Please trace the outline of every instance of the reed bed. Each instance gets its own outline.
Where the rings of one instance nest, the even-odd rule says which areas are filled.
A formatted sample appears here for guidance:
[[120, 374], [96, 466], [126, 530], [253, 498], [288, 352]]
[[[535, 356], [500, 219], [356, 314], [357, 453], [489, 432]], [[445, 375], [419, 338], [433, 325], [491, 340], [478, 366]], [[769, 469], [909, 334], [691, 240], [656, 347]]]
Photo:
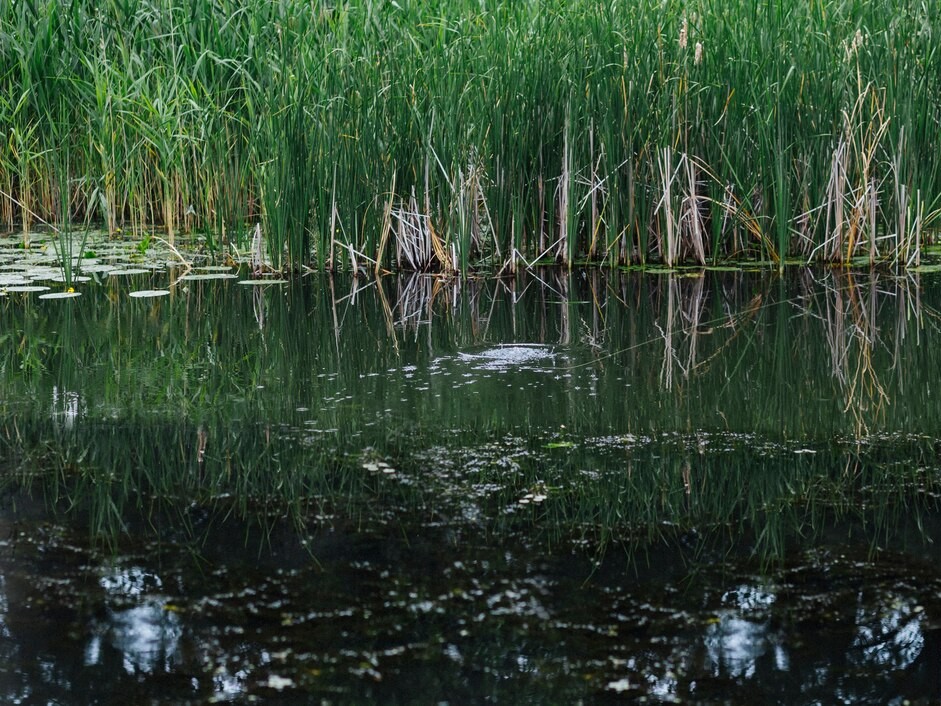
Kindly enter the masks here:
[[673, 264], [741, 258], [784, 264], [793, 260], [915, 264], [937, 221], [941, 204], [941, 11], [935, 2], [828, 0], [800, 3], [697, 0], [469, 2], [302, 2], [298, 0], [197, 0], [188, 4], [160, 0], [0, 0], [0, 224], [27, 234], [38, 222], [99, 221], [111, 232], [164, 228], [171, 243], [178, 233], [199, 232], [213, 251], [248, 251], [259, 223], [268, 264], [279, 269], [328, 268], [505, 271], [540, 263]]

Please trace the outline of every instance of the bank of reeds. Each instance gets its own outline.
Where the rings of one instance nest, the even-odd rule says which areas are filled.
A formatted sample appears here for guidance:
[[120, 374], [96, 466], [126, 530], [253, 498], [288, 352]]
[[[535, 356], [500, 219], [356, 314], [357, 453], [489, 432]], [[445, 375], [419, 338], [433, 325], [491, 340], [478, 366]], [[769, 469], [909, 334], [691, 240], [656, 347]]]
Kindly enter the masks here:
[[[467, 2], [370, 2], [104, 0], [0, 0], [0, 221], [9, 231], [34, 228], [37, 218], [55, 220], [59, 178], [48, 170], [48, 152], [67, 153], [73, 217], [100, 221], [112, 232], [160, 226], [169, 233], [200, 231], [211, 248], [248, 249], [256, 222], [261, 224], [271, 264], [294, 268], [513, 269], [537, 262], [674, 263], [741, 258], [764, 260], [888, 261], [903, 266], [917, 261], [941, 206], [941, 12], [935, 2], [830, 0], [802, 3], [696, 0]], [[51, 124], [63, 116], [70, 128], [64, 138]]]

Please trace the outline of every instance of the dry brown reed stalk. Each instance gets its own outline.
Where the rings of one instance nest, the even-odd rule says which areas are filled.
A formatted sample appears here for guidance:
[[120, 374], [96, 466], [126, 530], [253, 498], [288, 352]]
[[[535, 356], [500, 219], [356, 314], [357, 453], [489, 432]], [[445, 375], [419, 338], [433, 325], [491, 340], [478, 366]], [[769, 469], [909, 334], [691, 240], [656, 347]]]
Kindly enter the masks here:
[[[674, 167], [674, 155], [670, 147], [658, 151], [657, 166], [661, 196], [654, 210], [656, 214], [660, 213], [658, 236], [662, 262], [670, 268], [687, 255], [691, 255], [694, 261], [700, 264], [706, 264], [706, 229], [704, 221], [704, 207], [710, 200], [700, 194], [699, 173], [702, 169], [700, 161], [685, 153], [680, 154]], [[711, 174], [707, 169], [702, 171]]]
[[570, 209], [571, 187], [572, 176], [571, 171], [571, 152], [569, 136], [569, 121], [566, 117], [563, 139], [563, 146], [562, 169], [556, 191], [557, 214], [558, 228], [557, 234], [555, 257], [565, 264], [571, 264], [567, 254], [566, 245], [572, 225], [570, 221], [571, 217]]
[[686, 234], [688, 243], [696, 262], [704, 265], [706, 261], [705, 242], [705, 226], [703, 222], [703, 210], [701, 206], [701, 198], [698, 194], [697, 171], [694, 160], [684, 154], [680, 161], [684, 165], [686, 179], [681, 182], [685, 188], [682, 199], [680, 220], [682, 231]]
[[[379, 243], [377, 248], [376, 267], [375, 273], [378, 275], [380, 270], [380, 263], [383, 261], [390, 234], [394, 233], [392, 223], [395, 194], [396, 174], [394, 168], [387, 199], [384, 206]], [[331, 233], [331, 254], [333, 250], [333, 233]]]
[[172, 243], [155, 235], [150, 236], [155, 240], [159, 241], [166, 245], [185, 267], [186, 269], [184, 273], [192, 268], [192, 262], [186, 259]]
[[676, 174], [672, 165], [672, 151], [668, 146], [658, 151], [658, 160], [657, 164], [661, 188], [661, 198], [655, 209], [655, 213], [663, 212], [663, 216], [660, 221], [660, 226], [657, 231], [658, 245], [662, 260], [668, 267], [672, 267], [675, 262], [677, 253], [676, 240], [676, 225], [673, 213], [673, 202], [672, 187]]
[[810, 255], [812, 259], [819, 250], [828, 261], [847, 263], [853, 258], [861, 245], [867, 244], [870, 265], [878, 258], [877, 214], [879, 210], [880, 184], [876, 177], [876, 162], [890, 122], [884, 111], [884, 99], [874, 87], [868, 85], [861, 89], [851, 111], [843, 113], [843, 130], [832, 153], [830, 172], [823, 205], [817, 212], [824, 215], [825, 238]]
[[414, 188], [413, 186], [411, 195], [407, 203], [399, 202], [398, 206], [390, 211], [391, 218], [396, 222], [395, 237], [396, 263], [400, 268], [406, 266], [415, 271], [426, 270], [432, 261], [431, 239], [428, 220], [419, 210]]

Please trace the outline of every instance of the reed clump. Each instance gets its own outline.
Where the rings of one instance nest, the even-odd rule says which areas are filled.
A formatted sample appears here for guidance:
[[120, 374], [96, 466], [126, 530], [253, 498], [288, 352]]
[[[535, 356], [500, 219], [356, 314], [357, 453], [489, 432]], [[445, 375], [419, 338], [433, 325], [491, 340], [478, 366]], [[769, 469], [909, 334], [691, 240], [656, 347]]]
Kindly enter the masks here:
[[[538, 262], [666, 263], [738, 259], [916, 263], [941, 206], [941, 54], [938, 49], [939, 6], [910, 0], [873, 4], [857, 0], [755, 3], [705, 0], [458, 2], [370, 2], [104, 0], [0, 0], [0, 222], [11, 231], [55, 219], [61, 182], [69, 184], [72, 217], [100, 221], [111, 232], [163, 227], [172, 243], [177, 232], [201, 231], [212, 248], [246, 249], [259, 222], [271, 264], [281, 268], [513, 269]], [[47, 155], [54, 150], [70, 168], [67, 180], [49, 172]]]

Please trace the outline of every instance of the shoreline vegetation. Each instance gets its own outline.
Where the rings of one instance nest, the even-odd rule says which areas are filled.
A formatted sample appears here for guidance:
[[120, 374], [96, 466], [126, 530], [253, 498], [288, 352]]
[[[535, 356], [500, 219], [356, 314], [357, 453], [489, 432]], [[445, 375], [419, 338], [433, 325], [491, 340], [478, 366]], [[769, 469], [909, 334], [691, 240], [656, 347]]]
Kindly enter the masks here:
[[278, 268], [510, 272], [537, 264], [703, 264], [734, 260], [887, 264], [900, 268], [918, 264], [924, 244], [932, 241], [941, 213], [941, 10], [935, 3], [816, 0], [811, 3], [682, 1], [368, 2], [104, 0], [0, 0], [0, 229], [27, 234], [43, 221], [58, 227], [61, 240], [80, 238], [82, 222], [141, 237], [158, 227], [171, 244], [182, 234], [200, 234], [209, 250]]

